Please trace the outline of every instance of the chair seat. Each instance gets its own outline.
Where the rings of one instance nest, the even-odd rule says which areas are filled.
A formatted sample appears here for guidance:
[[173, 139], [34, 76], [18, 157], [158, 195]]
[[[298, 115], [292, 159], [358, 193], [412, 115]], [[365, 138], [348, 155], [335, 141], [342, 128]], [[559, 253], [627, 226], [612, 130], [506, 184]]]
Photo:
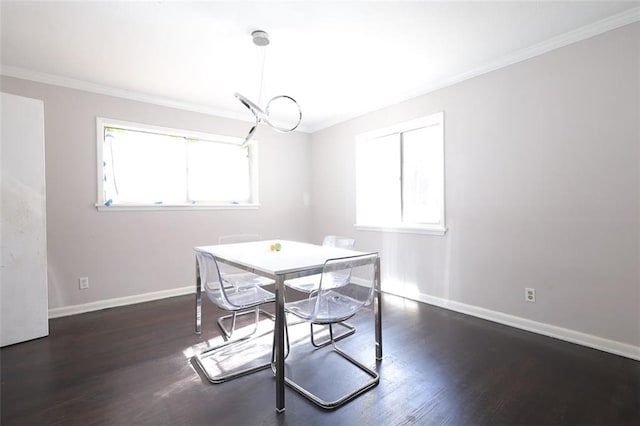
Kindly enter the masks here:
[[[286, 286], [302, 292], [309, 293], [319, 288], [322, 274], [317, 274], [288, 280], [284, 281]], [[325, 277], [335, 278], [332, 280], [325, 278], [325, 282], [323, 283], [323, 287], [325, 290], [342, 286], [348, 284], [350, 276], [346, 275], [338, 277], [333, 277], [330, 273], [325, 275]]]
[[[272, 293], [257, 286], [242, 286], [238, 287], [233, 287], [225, 288], [226, 297], [230, 305], [228, 309], [232, 310], [236, 310], [240, 307], [243, 309], [257, 306], [261, 304], [275, 301], [275, 295]], [[209, 289], [210, 296], [214, 297], [219, 296], [221, 290], [219, 289]], [[221, 300], [219, 300], [215, 303], [222, 304]]]
[[285, 281], [285, 285], [295, 290], [300, 291], [305, 293], [309, 293], [314, 290], [318, 289], [320, 282], [321, 274], [317, 274], [288, 280]]
[[224, 279], [223, 277], [224, 282], [230, 284], [235, 287], [240, 287], [263, 286], [276, 283], [271, 279], [264, 277], [248, 272], [238, 272], [236, 273], [225, 274]]
[[340, 322], [348, 319], [354, 315], [363, 304], [362, 302], [358, 300], [333, 291], [329, 291], [323, 295], [323, 303], [318, 307], [318, 311], [314, 313], [313, 311], [316, 306], [316, 302], [317, 296], [313, 296], [306, 299], [285, 304], [285, 310], [305, 320], [312, 320], [313, 323], [320, 324], [326, 324]]

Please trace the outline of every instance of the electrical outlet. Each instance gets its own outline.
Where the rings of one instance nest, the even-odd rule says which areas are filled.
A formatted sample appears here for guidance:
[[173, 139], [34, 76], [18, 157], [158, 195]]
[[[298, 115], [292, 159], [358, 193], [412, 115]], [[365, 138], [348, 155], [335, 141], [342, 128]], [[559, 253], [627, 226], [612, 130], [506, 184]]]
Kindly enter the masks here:
[[525, 300], [528, 302], [535, 302], [536, 300], [535, 289], [533, 288], [525, 288]]
[[88, 277], [80, 277], [79, 280], [79, 289], [83, 290], [89, 288], [89, 281]]

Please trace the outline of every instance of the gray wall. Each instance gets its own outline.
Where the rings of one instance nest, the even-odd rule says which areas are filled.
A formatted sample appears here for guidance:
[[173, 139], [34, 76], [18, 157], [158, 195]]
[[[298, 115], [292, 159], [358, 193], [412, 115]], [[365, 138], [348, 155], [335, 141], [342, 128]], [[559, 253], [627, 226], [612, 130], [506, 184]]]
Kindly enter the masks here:
[[[545, 323], [633, 345], [640, 345], [640, 207], [639, 50], [640, 24], [633, 24], [326, 129], [312, 135], [312, 204], [315, 241], [328, 232], [356, 236], [357, 247], [381, 251], [384, 288], [421, 299], [437, 297]], [[448, 232], [444, 237], [419, 235], [355, 231], [354, 135], [440, 111], [445, 112], [446, 202]], [[525, 303], [524, 287], [536, 287], [537, 303]]]
[[[1, 78], [2, 91], [43, 100], [45, 107], [46, 180], [49, 309], [178, 288], [193, 285], [195, 277], [192, 247], [215, 243], [220, 235], [247, 232], [258, 233], [267, 238], [307, 240], [310, 232], [309, 193], [309, 136], [301, 133], [283, 135], [263, 128], [258, 131], [259, 147], [260, 199], [262, 206], [258, 210], [220, 211], [98, 212], [94, 206], [96, 199], [96, 116], [232, 136], [244, 136], [251, 124], [211, 116], [6, 77]], [[82, 275], [90, 278], [90, 289], [79, 291], [78, 280]]]

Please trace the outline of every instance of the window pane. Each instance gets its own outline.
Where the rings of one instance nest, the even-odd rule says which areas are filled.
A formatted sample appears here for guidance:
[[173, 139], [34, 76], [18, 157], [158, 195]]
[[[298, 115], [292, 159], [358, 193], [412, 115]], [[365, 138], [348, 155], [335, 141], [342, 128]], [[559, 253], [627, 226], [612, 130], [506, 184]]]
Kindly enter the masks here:
[[99, 193], [98, 206], [148, 207], [151, 203], [181, 207], [187, 205], [212, 206], [228, 206], [257, 203], [257, 197], [254, 192], [257, 188], [257, 171], [252, 168], [256, 163], [257, 147], [241, 147], [242, 139], [224, 136], [219, 136], [176, 129], [169, 129], [141, 124], [109, 122], [105, 119], [98, 118], [97, 123], [103, 135], [98, 151], [100, 164], [103, 173], [98, 184]]
[[186, 155], [185, 139], [177, 137], [130, 130], [106, 128], [105, 133], [105, 167], [105, 172], [111, 172], [111, 177], [107, 174], [105, 178], [105, 200], [111, 199], [115, 202], [168, 203], [185, 203], [186, 173], [184, 159]]
[[399, 133], [379, 138], [359, 141], [357, 145], [357, 188], [356, 192], [357, 220], [359, 224], [396, 224], [400, 222], [400, 138]]
[[436, 125], [403, 133], [403, 184], [402, 188], [403, 202], [403, 222], [418, 224], [436, 224], [440, 222], [442, 209], [441, 205], [443, 182], [443, 158], [440, 126]]
[[191, 139], [188, 144], [189, 199], [195, 201], [249, 202], [250, 197], [250, 167], [248, 149], [232, 144], [211, 142]]

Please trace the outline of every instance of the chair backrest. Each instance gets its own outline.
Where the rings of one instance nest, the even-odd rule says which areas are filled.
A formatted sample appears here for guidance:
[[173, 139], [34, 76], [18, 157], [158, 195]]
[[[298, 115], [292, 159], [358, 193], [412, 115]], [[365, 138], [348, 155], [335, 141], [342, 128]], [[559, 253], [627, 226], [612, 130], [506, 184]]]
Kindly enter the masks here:
[[[355, 239], [346, 237], [331, 235], [326, 235], [323, 241], [323, 246], [335, 247], [339, 248], [348, 249], [353, 249], [355, 245]], [[351, 269], [346, 269], [341, 271], [334, 273], [332, 279], [332, 286], [339, 286], [347, 284], [351, 278]], [[325, 288], [329, 288], [329, 285], [325, 279]]]
[[[196, 251], [196, 255], [202, 288], [213, 303], [226, 310], [235, 311], [259, 305], [273, 300], [273, 293], [259, 289], [261, 277], [238, 268], [217, 261], [211, 253]], [[226, 266], [224, 270], [221, 265]]]
[[[333, 311], [336, 319], [345, 318], [354, 314], [363, 307], [369, 305], [373, 299], [375, 287], [376, 261], [378, 253], [360, 255], [327, 260], [324, 265], [318, 290], [311, 293], [311, 297], [316, 297], [315, 306], [312, 313], [312, 318], [321, 314], [326, 321], [327, 311], [326, 306], [332, 303], [333, 307], [329, 311]], [[348, 279], [345, 283], [345, 276], [351, 277], [352, 273], [355, 279]]]
[[327, 246], [348, 249], [353, 249], [355, 245], [355, 239], [351, 238], [332, 235], [326, 235], [323, 241], [323, 246]]
[[[256, 302], [265, 301], [262, 294], [250, 290], [250, 287], [257, 287], [250, 279], [258, 276], [241, 270], [232, 266], [217, 262], [212, 254], [204, 252], [196, 252], [201, 282], [201, 286], [211, 301], [218, 306], [226, 310], [235, 311], [242, 309], [249, 306], [255, 306]], [[247, 284], [243, 286], [242, 279], [247, 280]], [[225, 265], [224, 269], [220, 266]]]
[[201, 286], [211, 301], [218, 306], [224, 309], [232, 310], [236, 307], [230, 303], [226, 293], [225, 286], [220, 284], [223, 282], [216, 260], [210, 253], [196, 252], [196, 256], [198, 263], [199, 272], [201, 281]]

